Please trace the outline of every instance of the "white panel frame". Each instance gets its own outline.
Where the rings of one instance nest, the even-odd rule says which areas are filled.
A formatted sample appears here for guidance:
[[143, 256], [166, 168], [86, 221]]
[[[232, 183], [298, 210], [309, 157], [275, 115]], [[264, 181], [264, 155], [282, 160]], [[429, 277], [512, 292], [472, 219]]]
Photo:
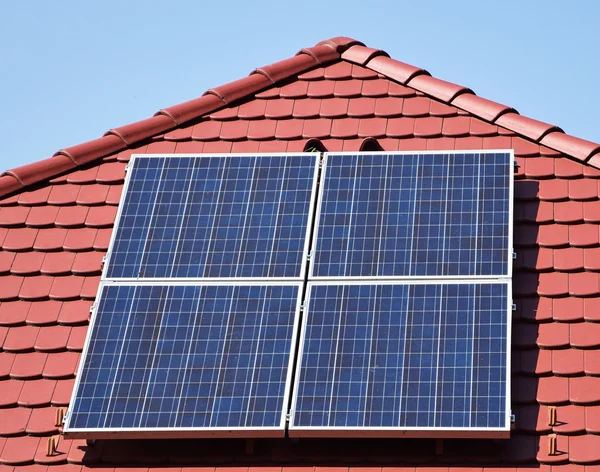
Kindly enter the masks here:
[[[267, 282], [275, 280], [282, 281], [303, 281], [308, 261], [309, 246], [317, 192], [317, 183], [320, 165], [319, 153], [300, 152], [292, 153], [283, 152], [279, 153], [234, 153], [230, 154], [222, 153], [193, 154], [133, 154], [126, 168], [129, 170], [126, 174], [124, 185], [119, 204], [100, 280], [112, 280], [138, 282], [146, 280], [158, 281], [166, 283], [173, 282], [182, 282], [193, 280], [200, 282], [212, 281], [225, 282], [236, 282], [242, 280], [253, 280]], [[149, 158], [227, 158], [250, 157], [268, 157], [270, 156], [300, 157], [309, 156], [316, 159], [314, 167], [308, 218], [300, 270], [299, 274], [294, 277], [210, 277], [206, 278], [198, 277], [191, 278], [175, 277], [115, 277], [111, 278], [107, 276], [122, 215], [125, 199], [129, 189], [133, 167], [138, 160]]]
[[[379, 438], [395, 438], [399, 437], [412, 438], [509, 438], [511, 427], [511, 368], [512, 290], [511, 279], [500, 279], [492, 280], [488, 279], [474, 280], [463, 279], [447, 280], [443, 279], [433, 280], [413, 280], [387, 280], [372, 281], [368, 280], [320, 281], [308, 282], [304, 306], [304, 315], [302, 321], [295, 372], [293, 393], [288, 430], [289, 437], [335, 438], [343, 437], [354, 438], [366, 437]], [[491, 428], [459, 427], [455, 428], [437, 427], [340, 427], [333, 426], [319, 427], [302, 427], [294, 425], [295, 416], [302, 363], [306, 338], [307, 313], [310, 309], [311, 292], [313, 286], [370, 285], [432, 285], [434, 284], [450, 285], [455, 284], [504, 284], [507, 288], [506, 313], [507, 318], [506, 355], [506, 368], [505, 391], [506, 395], [505, 412], [505, 426], [501, 428]]]
[[513, 249], [514, 187], [514, 149], [498, 149], [496, 150], [460, 150], [418, 151], [386, 151], [328, 152], [324, 153], [321, 177], [321, 183], [319, 187], [313, 237], [313, 246], [311, 250], [311, 261], [315, 259], [317, 248], [324, 188], [323, 183], [326, 179], [328, 156], [359, 155], [434, 155], [447, 154], [451, 155], [462, 154], [488, 154], [507, 153], [510, 157], [509, 188], [508, 231], [507, 254], [507, 270], [506, 274], [486, 275], [471, 275], [459, 276], [455, 275], [427, 276], [314, 276], [314, 264], [309, 265], [309, 280], [336, 280], [340, 281], [359, 280], [363, 281], [390, 280], [404, 281], [417, 279], [424, 280], [436, 280], [471, 279], [475, 280], [507, 278], [511, 278], [513, 267]]
[[285, 384], [285, 388], [282, 398], [282, 410], [278, 427], [205, 427], [201, 428], [183, 427], [159, 428], [155, 427], [117, 428], [72, 428], [70, 424], [72, 412], [68, 411], [64, 421], [63, 433], [66, 439], [120, 439], [143, 438], [229, 438], [233, 437], [260, 438], [278, 438], [285, 437], [289, 399], [293, 374], [293, 368], [294, 358], [297, 348], [303, 290], [303, 282], [279, 281], [264, 282], [256, 281], [250, 281], [231, 283], [220, 281], [206, 281], [200, 282], [189, 280], [182, 282], [173, 281], [163, 282], [154, 280], [141, 283], [136, 283], [128, 281], [100, 281], [97, 299], [92, 308], [92, 314], [88, 329], [69, 404], [74, 406], [81, 381], [80, 372], [86, 361], [101, 299], [105, 292], [104, 288], [110, 286], [233, 286], [296, 286], [298, 290], [293, 322], [292, 335]]

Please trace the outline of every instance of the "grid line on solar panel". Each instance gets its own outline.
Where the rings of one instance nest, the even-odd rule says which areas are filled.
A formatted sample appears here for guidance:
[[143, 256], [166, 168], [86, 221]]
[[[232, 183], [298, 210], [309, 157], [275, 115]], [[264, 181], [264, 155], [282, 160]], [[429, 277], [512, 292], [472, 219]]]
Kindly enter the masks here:
[[512, 191], [513, 157], [511, 151], [486, 152], [388, 153], [325, 153], [315, 232], [316, 236], [311, 267], [311, 278], [368, 277], [377, 278], [402, 277], [508, 277], [512, 268], [509, 252], [512, 248]]
[[303, 275], [309, 228], [315, 196], [318, 155], [305, 153], [277, 155], [136, 156], [132, 161], [108, 260], [105, 279], [135, 278], [202, 278], [206, 279], [263, 278], [299, 278]]
[[264, 429], [283, 435], [291, 369], [291, 356], [294, 350], [299, 312], [300, 284], [255, 284], [240, 285], [150, 284], [136, 285], [111, 284], [102, 286], [100, 299], [86, 347], [65, 429], [67, 433], [82, 431], [169, 430], [211, 430]]
[[359, 431], [405, 429], [422, 430], [434, 429], [451, 430], [508, 430], [509, 390], [510, 384], [508, 376], [510, 316], [509, 308], [510, 288], [508, 281], [474, 281], [468, 282], [353, 282], [342, 284], [331, 282], [309, 283], [295, 383], [290, 435], [296, 430], [352, 430]]

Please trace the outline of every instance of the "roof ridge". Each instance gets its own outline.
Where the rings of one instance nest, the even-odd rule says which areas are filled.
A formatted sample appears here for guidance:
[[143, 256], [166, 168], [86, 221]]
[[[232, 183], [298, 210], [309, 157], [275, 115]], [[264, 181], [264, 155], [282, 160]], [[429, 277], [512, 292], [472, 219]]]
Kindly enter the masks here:
[[559, 127], [521, 115], [513, 108], [478, 96], [469, 88], [433, 77], [428, 71], [390, 58], [388, 54], [383, 51], [359, 45], [351, 45], [340, 54], [343, 60], [366, 67], [404, 85], [450, 105], [454, 106], [484, 120], [514, 132], [537, 143], [565, 154], [577, 160], [600, 169], [600, 144], [586, 140], [567, 134]]
[[520, 115], [515, 109], [478, 96], [469, 88], [433, 77], [428, 71], [391, 58], [385, 51], [367, 47], [359, 41], [346, 37], [336, 37], [317, 43], [314, 47], [302, 49], [293, 57], [254, 70], [246, 77], [208, 90], [200, 97], [156, 112], [152, 117], [109, 130], [100, 138], [57, 151], [52, 157], [0, 173], [0, 198], [127, 148], [225, 107], [236, 101], [257, 93], [275, 84], [318, 66], [342, 60], [368, 68], [388, 78], [447, 104], [454, 106], [488, 122], [512, 131], [528, 139], [571, 157], [576, 160], [600, 169], [600, 145], [565, 133], [560, 127]]

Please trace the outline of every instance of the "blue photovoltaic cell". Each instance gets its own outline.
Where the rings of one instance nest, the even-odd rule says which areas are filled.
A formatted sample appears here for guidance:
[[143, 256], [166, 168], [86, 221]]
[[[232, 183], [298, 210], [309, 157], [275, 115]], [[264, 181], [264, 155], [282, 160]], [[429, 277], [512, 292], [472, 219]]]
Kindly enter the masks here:
[[327, 154], [326, 158], [312, 275], [317, 277], [372, 276], [508, 276], [510, 212], [510, 184], [513, 171], [511, 154], [507, 152], [487, 153], [440, 153], [422, 154]]
[[301, 155], [162, 157], [140, 157], [133, 160], [130, 178], [106, 272], [106, 278], [185, 278], [300, 277], [308, 226], [318, 156], [314, 153]]
[[80, 381], [70, 410], [67, 430], [79, 429], [152, 428], [281, 428], [287, 402], [284, 398], [299, 291], [299, 285], [214, 286], [182, 285], [104, 285], [92, 330], [88, 350], [80, 372]]
[[303, 351], [298, 370], [297, 396], [293, 412], [293, 426], [299, 428], [497, 428], [506, 428], [508, 293], [507, 282], [457, 284], [456, 282], [423, 284], [311, 285], [304, 331]]

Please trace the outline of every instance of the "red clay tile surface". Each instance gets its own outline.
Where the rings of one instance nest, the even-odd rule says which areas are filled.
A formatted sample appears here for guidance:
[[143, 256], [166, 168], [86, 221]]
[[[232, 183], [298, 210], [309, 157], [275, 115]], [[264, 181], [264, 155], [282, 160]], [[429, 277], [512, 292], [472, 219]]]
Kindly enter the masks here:
[[[562, 133], [558, 128], [519, 116], [512, 108], [475, 96], [470, 90], [429, 77], [427, 72], [389, 58], [348, 38], [334, 38], [298, 54], [290, 62], [275, 63], [240, 81], [214, 89], [198, 99], [162, 110], [154, 118], [110, 131], [103, 138], [62, 150], [52, 158], [0, 175], [0, 472], [19, 470], [156, 470], [219, 472], [318, 472], [359, 472], [522, 472], [526, 469], [557, 472], [593, 472], [600, 463], [600, 175], [600, 146]], [[515, 248], [512, 368], [512, 407], [517, 419], [511, 440], [446, 440], [442, 454], [436, 454], [433, 440], [257, 440], [252, 455], [240, 440], [98, 441], [93, 445], [61, 439], [56, 455], [46, 456], [47, 438], [57, 433], [55, 408], [68, 406], [101, 268], [101, 261], [107, 250], [125, 175], [125, 167], [132, 153], [174, 153], [301, 151], [309, 139], [317, 138], [327, 150], [358, 150], [370, 136], [385, 150], [468, 149], [514, 148], [519, 167], [515, 170]], [[556, 407], [557, 423], [548, 425], [548, 407]], [[549, 455], [550, 434], [556, 434], [557, 452]]]

